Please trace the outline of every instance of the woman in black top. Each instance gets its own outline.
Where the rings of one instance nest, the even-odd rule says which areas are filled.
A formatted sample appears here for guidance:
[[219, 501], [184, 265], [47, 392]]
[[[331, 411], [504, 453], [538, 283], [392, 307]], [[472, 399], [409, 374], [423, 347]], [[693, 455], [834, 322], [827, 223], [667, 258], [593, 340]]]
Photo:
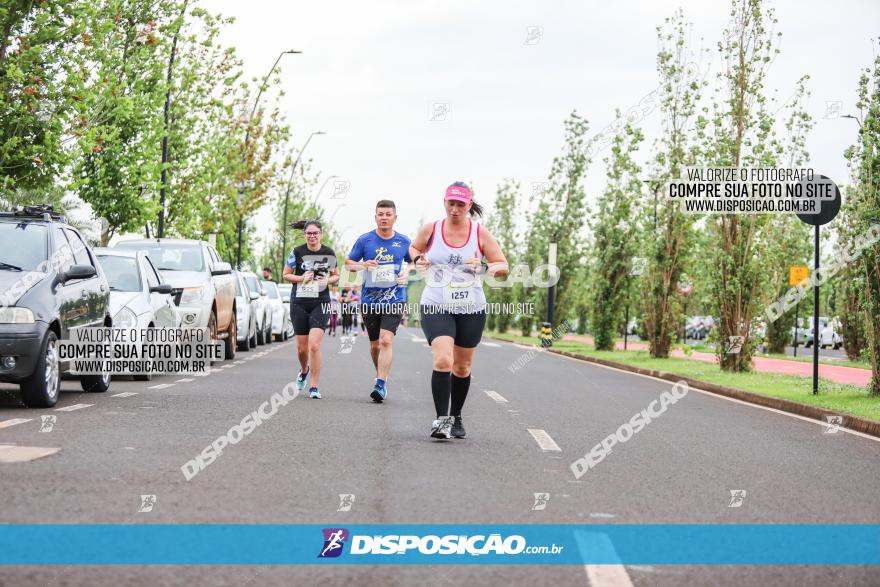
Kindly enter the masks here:
[[288, 258], [281, 277], [292, 285], [290, 309], [301, 369], [296, 381], [299, 391], [304, 390], [306, 379], [310, 377], [309, 396], [318, 400], [322, 397], [318, 388], [321, 366], [321, 345], [329, 317], [330, 298], [328, 285], [337, 283], [339, 279], [336, 255], [332, 249], [321, 244], [322, 224], [316, 220], [294, 222], [291, 228], [304, 230], [306, 243], [293, 248]]

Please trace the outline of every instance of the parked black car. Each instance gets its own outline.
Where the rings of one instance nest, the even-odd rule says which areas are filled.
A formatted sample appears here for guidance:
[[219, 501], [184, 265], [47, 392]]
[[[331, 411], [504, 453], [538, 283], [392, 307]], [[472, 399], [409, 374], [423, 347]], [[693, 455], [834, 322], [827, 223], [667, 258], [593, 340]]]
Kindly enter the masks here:
[[[108, 313], [109, 286], [93, 252], [81, 234], [48, 206], [31, 206], [15, 212], [0, 213], [0, 381], [19, 383], [23, 402], [30, 407], [50, 407], [55, 405], [59, 396], [61, 374], [70, 367], [59, 359], [57, 341], [67, 339], [72, 328], [111, 326], [111, 318]], [[81, 385], [84, 391], [104, 392], [109, 389], [110, 375], [80, 376]]]

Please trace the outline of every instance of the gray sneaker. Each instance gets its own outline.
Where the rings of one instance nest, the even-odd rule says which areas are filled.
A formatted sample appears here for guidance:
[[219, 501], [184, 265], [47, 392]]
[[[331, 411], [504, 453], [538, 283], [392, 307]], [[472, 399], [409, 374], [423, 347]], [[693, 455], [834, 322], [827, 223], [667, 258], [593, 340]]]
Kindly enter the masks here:
[[449, 439], [451, 434], [451, 429], [453, 422], [453, 418], [449, 416], [442, 416], [433, 421], [432, 428], [430, 436], [439, 439]]

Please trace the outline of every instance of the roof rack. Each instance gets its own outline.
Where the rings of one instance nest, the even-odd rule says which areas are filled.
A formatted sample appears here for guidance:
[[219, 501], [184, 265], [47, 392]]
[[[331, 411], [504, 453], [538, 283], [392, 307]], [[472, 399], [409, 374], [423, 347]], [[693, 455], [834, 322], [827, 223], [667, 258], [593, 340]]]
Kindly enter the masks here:
[[12, 213], [3, 213], [3, 215], [10, 215], [16, 217], [40, 218], [46, 222], [54, 220], [66, 222], [65, 217], [59, 212], [55, 212], [53, 205], [43, 204], [35, 205], [21, 207], [17, 207]]

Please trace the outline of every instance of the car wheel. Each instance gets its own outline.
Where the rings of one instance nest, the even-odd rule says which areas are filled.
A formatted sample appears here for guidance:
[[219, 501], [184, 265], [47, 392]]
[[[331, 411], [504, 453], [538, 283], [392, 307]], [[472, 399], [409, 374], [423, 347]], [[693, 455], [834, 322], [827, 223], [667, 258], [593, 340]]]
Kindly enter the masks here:
[[[212, 309], [209, 319], [207, 327], [209, 331], [209, 335], [212, 341], [217, 341], [217, 321], [215, 312]], [[212, 365], [216, 363], [216, 359], [209, 362]]]
[[[153, 377], [152, 372], [148, 373], [137, 374], [133, 375], [133, 381], [151, 381]], [[149, 331], [155, 327], [152, 324], [148, 326]]]
[[246, 352], [250, 350], [250, 337], [249, 337], [247, 332], [246, 331], [246, 336], [244, 340], [240, 343], [238, 343], [238, 350], [242, 352]]
[[235, 316], [233, 312], [227, 331], [227, 337], [225, 340], [225, 360], [233, 360], [235, 356], [237, 344], [237, 328]]
[[97, 375], [89, 375], [81, 376], [80, 381], [82, 389], [87, 392], [102, 393], [108, 391], [110, 387], [110, 381], [111, 377], [109, 373], [104, 373]]
[[57, 335], [50, 329], [46, 334], [40, 349], [40, 355], [33, 373], [20, 384], [22, 400], [28, 408], [45, 408], [52, 407], [56, 404], [60, 390], [60, 364], [57, 347]]
[[263, 336], [264, 332], [262, 329], [258, 329], [256, 333], [256, 341], [258, 345], [263, 345], [265, 344]]
[[257, 337], [257, 333], [256, 324], [253, 324], [253, 334], [250, 338], [250, 344], [251, 348], [256, 348], [258, 343]]
[[264, 332], [264, 340], [266, 344], [270, 344], [274, 341], [273, 340], [271, 329], [271, 323], [268, 323]]

